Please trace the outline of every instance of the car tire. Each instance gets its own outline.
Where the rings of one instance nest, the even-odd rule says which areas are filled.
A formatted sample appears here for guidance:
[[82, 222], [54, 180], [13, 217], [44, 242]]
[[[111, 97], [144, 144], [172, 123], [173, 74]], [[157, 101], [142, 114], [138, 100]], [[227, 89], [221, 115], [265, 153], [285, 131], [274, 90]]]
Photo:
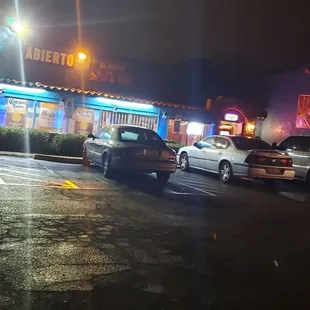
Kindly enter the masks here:
[[171, 173], [169, 172], [163, 171], [161, 172], [157, 172], [157, 178], [160, 183], [166, 183], [169, 179], [171, 175]]
[[306, 181], [307, 185], [310, 186], [310, 169], [307, 174]]
[[233, 177], [233, 172], [231, 164], [227, 161], [223, 161], [220, 163], [219, 170], [219, 174], [220, 178], [223, 183], [230, 183], [232, 181]]
[[85, 167], [90, 167], [90, 162], [87, 155], [87, 150], [85, 147], [83, 150], [83, 156], [82, 154], [83, 158], [82, 161], [82, 165]]
[[183, 171], [189, 171], [189, 165], [188, 154], [184, 152], [180, 155], [179, 166], [180, 164], [180, 169]]
[[110, 178], [113, 177], [113, 171], [110, 166], [111, 158], [111, 157], [108, 153], [104, 153], [104, 154], [102, 158], [102, 164], [103, 174], [106, 178]]

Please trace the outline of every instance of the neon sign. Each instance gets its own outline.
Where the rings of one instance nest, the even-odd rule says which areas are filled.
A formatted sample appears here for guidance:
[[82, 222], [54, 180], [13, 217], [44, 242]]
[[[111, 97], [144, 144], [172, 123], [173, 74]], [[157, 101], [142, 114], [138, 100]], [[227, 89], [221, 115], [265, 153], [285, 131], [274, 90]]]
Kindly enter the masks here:
[[237, 114], [233, 114], [227, 113], [226, 115], [225, 113], [224, 119], [227, 121], [234, 121], [234, 122], [238, 121], [239, 116]]

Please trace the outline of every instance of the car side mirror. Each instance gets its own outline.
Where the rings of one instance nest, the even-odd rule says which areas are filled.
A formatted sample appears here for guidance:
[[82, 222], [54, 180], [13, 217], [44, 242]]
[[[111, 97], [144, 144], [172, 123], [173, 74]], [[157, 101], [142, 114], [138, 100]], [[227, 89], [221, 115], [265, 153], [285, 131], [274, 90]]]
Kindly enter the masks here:
[[95, 139], [95, 136], [94, 135], [90, 133], [90, 135], [89, 133], [87, 137], [90, 138]]
[[192, 145], [198, 148], [200, 148], [198, 143], [195, 143]]

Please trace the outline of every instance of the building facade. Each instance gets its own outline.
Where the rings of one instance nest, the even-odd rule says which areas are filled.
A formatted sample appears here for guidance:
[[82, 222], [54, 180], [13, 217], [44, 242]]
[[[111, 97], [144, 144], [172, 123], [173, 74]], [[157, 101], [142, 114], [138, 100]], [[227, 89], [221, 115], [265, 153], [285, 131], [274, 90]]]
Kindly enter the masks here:
[[280, 141], [291, 135], [310, 134], [310, 71], [307, 66], [272, 75], [269, 79], [269, 93], [268, 116], [261, 126], [261, 137], [265, 140], [271, 143]]

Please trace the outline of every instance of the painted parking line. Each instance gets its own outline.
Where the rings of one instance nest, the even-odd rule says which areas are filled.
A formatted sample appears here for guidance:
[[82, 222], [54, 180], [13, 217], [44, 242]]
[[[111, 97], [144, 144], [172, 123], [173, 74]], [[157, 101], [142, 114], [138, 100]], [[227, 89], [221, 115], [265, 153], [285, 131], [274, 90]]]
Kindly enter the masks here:
[[0, 185], [5, 184], [4, 180], [0, 177]]
[[215, 197], [215, 196], [219, 196], [217, 194], [210, 191], [209, 191], [195, 187], [184, 183], [178, 182], [173, 182], [176, 184], [180, 185], [193, 189], [193, 190], [201, 192], [207, 195]]

